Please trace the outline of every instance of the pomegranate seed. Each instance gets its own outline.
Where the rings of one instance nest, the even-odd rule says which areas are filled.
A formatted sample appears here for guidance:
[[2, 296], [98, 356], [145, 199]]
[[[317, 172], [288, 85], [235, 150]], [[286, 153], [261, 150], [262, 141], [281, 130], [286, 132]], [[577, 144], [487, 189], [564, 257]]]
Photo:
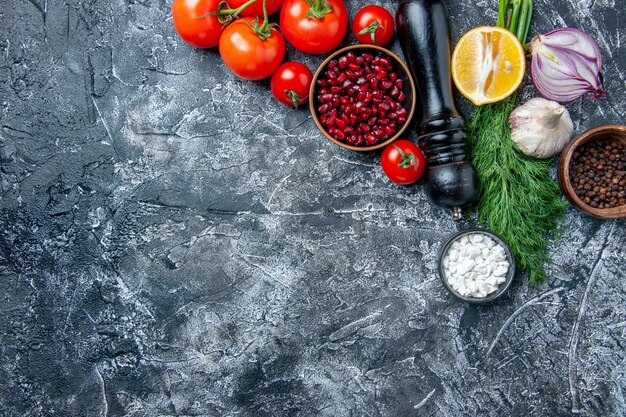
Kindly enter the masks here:
[[355, 61], [356, 64], [361, 65], [364, 63], [364, 59], [363, 56], [358, 56]]
[[378, 122], [379, 122], [380, 125], [385, 126], [389, 124], [389, 119], [385, 118], [380, 118]]
[[364, 53], [362, 56], [365, 62], [371, 62], [373, 58], [373, 55], [369, 53]]
[[382, 80], [386, 79], [388, 76], [387, 72], [383, 70], [382, 70], [378, 72], [377, 71], [376, 77], [379, 81]]
[[398, 79], [399, 78], [397, 73], [393, 72], [389, 74], [389, 78], [391, 82], [395, 83]]
[[396, 132], [396, 128], [393, 126], [388, 126], [384, 127], [384, 133], [390, 136], [394, 135]]
[[378, 111], [378, 115], [381, 119], [382, 118], [386, 117], [387, 113], [388, 112], [381, 108]]
[[393, 120], [397, 120], [398, 116], [399, 117], [397, 113], [395, 112], [389, 112], [387, 115], [388, 119]]
[[348, 60], [346, 56], [342, 56], [338, 61], [338, 68], [345, 69], [347, 68], [349, 64]]
[[344, 129], [344, 131], [346, 135], [350, 135], [354, 133], [354, 129], [352, 127], [348, 126]]
[[356, 58], [355, 54], [351, 51], [349, 51], [346, 55], [347, 58], [349, 63], [353, 63], [354, 62]]
[[356, 145], [356, 137], [355, 135], [351, 135], [346, 138], [346, 143], [350, 145]]
[[337, 78], [337, 74], [333, 71], [327, 71], [327, 77], [332, 80], [336, 79]]
[[326, 124], [328, 126], [334, 126], [336, 122], [336, 117], [332, 116], [331, 116], [327, 119]]
[[379, 138], [378, 138], [372, 134], [368, 134], [367, 136], [366, 134], [366, 139], [367, 143], [371, 145], [374, 145], [379, 142], [378, 141]]
[[398, 116], [401, 117], [406, 117], [408, 113], [408, 112], [404, 107], [400, 107], [397, 111]]
[[334, 137], [336, 134], [338, 130], [336, 127], [331, 127], [328, 129], [328, 133], [332, 136]]
[[391, 108], [391, 107], [388, 102], [384, 101], [386, 102], [382, 102], [380, 105], [381, 110], [385, 110], [383, 111], [388, 112]]
[[357, 79], [356, 84], [360, 86], [365, 84], [368, 81], [364, 78], [362, 77]]
[[355, 72], [360, 70], [360, 66], [355, 62], [356, 63], [350, 63], [348, 68], [352, 71]]
[[319, 106], [317, 110], [318, 110], [318, 113], [323, 114], [324, 114], [329, 110], [330, 106], [327, 104], [323, 104]]
[[384, 93], [380, 90], [376, 90], [372, 92], [374, 98], [382, 99], [384, 97]]
[[345, 96], [341, 96], [340, 99], [341, 104], [345, 106], [345, 105], [349, 104], [349, 98]]
[[397, 99], [399, 95], [402, 92], [396, 87], [398, 86], [394, 86], [389, 93], [389, 96], [392, 98]]
[[340, 119], [335, 119], [335, 124], [338, 128], [343, 129], [345, 129], [347, 125], [345, 122]]
[[344, 140], [345, 138], [345, 134], [342, 130], [338, 129], [333, 136], [337, 139], [340, 140]]
[[341, 91], [341, 87], [337, 86], [334, 86], [330, 88], [330, 92], [333, 94], [336, 94], [340, 92]]
[[404, 85], [404, 81], [401, 79], [400, 79], [396, 81], [396, 86], [400, 89], [402, 89]]
[[369, 119], [367, 123], [368, 123], [369, 126], [373, 126], [377, 124], [378, 120], [378, 117], [373, 117]]
[[377, 128], [373, 130], [372, 133], [377, 139], [382, 139], [384, 135], [385, 134], [383, 130], [379, 128]]
[[352, 114], [349, 117], [349, 124], [353, 126], [357, 124], [358, 122], [358, 117], [356, 115]]
[[335, 117], [336, 119], [337, 115], [337, 109], [332, 109], [328, 114], [328, 116]]
[[339, 107], [340, 103], [338, 96], [334, 96], [331, 103], [333, 107]]
[[358, 101], [355, 105], [355, 107], [354, 105], [355, 110], [360, 111], [363, 107], [364, 109], [364, 103], [362, 101]]
[[401, 103], [407, 102], [406, 101], [406, 94], [405, 96], [404, 92], [400, 92], [400, 93], [397, 98], [397, 100]]
[[388, 90], [389, 89], [393, 86], [393, 83], [391, 81], [387, 80], [382, 80], [384, 81], [380, 81], [380, 88], [384, 90]]
[[323, 125], [325, 125], [327, 120], [327, 117], [325, 115], [321, 115], [319, 118], [320, 123]]
[[323, 79], [319, 79], [319, 77], [317, 81], [316, 80], [316, 85], [319, 87], [326, 87], [327, 85], [327, 81]]
[[376, 78], [376, 74], [374, 73], [368, 73], [366, 76], [366, 78], [368, 81]]
[[404, 123], [405, 123], [407, 119], [404, 117], [400, 117], [402, 116], [398, 117], [397, 121], [398, 125], [404, 125]]
[[370, 132], [370, 127], [369, 125], [365, 123], [360, 123], [358, 127], [358, 130], [363, 133], [367, 133]]
[[347, 80], [342, 84], [342, 88], [345, 90], [347, 90], [353, 86], [353, 82], [349, 80]]
[[370, 80], [369, 84], [372, 89], [378, 89], [379, 85], [378, 80], [374, 78]]
[[345, 73], [341, 73], [337, 78], [338, 85], [339, 84], [343, 84], [348, 78], [346, 74]]

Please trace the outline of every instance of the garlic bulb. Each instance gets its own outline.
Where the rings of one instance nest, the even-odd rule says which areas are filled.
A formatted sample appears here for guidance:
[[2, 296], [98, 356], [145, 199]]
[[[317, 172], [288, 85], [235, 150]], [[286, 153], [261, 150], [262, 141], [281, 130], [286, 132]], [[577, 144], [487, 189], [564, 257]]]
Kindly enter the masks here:
[[551, 157], [561, 152], [570, 139], [573, 131], [573, 124], [567, 109], [558, 103], [541, 98], [533, 98], [514, 110], [509, 117], [509, 122], [511, 129], [511, 137], [520, 151], [527, 155], [542, 159]]

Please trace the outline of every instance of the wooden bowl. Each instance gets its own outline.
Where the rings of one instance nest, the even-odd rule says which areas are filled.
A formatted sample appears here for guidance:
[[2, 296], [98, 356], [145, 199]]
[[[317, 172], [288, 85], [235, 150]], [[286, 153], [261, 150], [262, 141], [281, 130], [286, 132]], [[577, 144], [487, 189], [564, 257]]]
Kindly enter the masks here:
[[605, 139], [618, 139], [626, 148], [626, 126], [616, 125], [603, 125], [588, 130], [570, 142], [562, 152], [558, 168], [558, 176], [560, 185], [563, 192], [570, 202], [584, 212], [593, 216], [604, 219], [614, 219], [626, 217], [626, 205], [613, 208], [600, 209], [589, 206], [577, 195], [571, 182], [570, 175], [570, 167], [574, 152], [581, 145], [594, 141]]
[[[415, 112], [417, 92], [415, 84], [405, 63], [396, 55], [387, 49], [374, 45], [365, 45], [359, 44], [345, 47], [330, 55], [320, 66], [314, 75], [309, 94], [309, 107], [314, 121], [316, 125], [327, 138], [334, 143], [346, 149], [360, 152], [377, 150], [386, 146], [402, 136], [410, 124]], [[329, 134], [321, 124], [318, 118], [316, 101], [317, 91], [317, 80], [325, 70], [330, 61], [337, 58], [351, 50], [357, 52], [363, 52], [380, 53], [389, 57], [395, 64], [396, 69], [401, 78], [405, 80], [405, 92], [407, 100], [404, 106], [408, 111], [406, 121], [391, 138], [372, 146], [351, 146], [336, 139]]]

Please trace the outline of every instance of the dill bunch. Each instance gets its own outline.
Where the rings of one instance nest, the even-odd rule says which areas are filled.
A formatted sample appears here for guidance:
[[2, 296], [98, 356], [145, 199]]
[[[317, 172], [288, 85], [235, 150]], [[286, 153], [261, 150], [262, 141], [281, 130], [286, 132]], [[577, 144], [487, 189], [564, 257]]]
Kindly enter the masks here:
[[517, 105], [517, 96], [512, 96], [501, 102], [477, 107], [467, 122], [468, 142], [472, 150], [471, 159], [480, 180], [477, 206], [479, 222], [488, 224], [489, 228], [502, 237], [509, 245], [519, 267], [530, 274], [530, 283], [540, 283], [545, 279], [544, 264], [550, 261], [547, 245], [547, 239], [556, 233], [558, 218], [562, 216], [566, 205], [563, 199], [558, 185], [550, 176], [550, 161], [540, 160], [527, 156], [518, 151], [511, 138], [508, 117]]

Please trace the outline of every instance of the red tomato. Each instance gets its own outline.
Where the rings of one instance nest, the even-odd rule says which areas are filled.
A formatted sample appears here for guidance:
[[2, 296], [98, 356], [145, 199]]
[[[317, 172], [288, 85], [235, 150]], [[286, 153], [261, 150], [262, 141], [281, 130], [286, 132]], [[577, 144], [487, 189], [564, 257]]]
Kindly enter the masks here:
[[219, 51], [224, 62], [233, 73], [239, 77], [250, 80], [259, 80], [269, 77], [280, 65], [285, 55], [286, 45], [283, 36], [274, 26], [267, 26], [263, 40], [256, 31], [260, 30], [256, 24], [256, 18], [246, 17], [235, 21], [224, 30], [219, 42]]
[[174, 0], [172, 7], [172, 14], [174, 26], [177, 32], [182, 39], [189, 44], [201, 48], [209, 48], [217, 46], [225, 25], [219, 21], [219, 17], [215, 14], [210, 14], [217, 12], [222, 0]]
[[371, 5], [363, 8], [356, 14], [352, 25], [352, 29], [359, 43], [364, 44], [374, 44], [379, 46], [383, 46], [389, 43], [394, 33], [394, 20], [392, 15], [383, 7], [375, 5]]
[[[257, 0], [239, 13], [239, 15], [244, 16], [263, 16], [263, 0]], [[280, 9], [282, 5], [284, 0], [266, 0], [266, 6], [268, 15], [275, 13]], [[227, 0], [228, 5], [230, 5], [233, 9], [237, 9], [248, 2], [248, 0]]]
[[423, 154], [417, 146], [412, 142], [408, 140], [400, 139], [387, 146], [382, 153], [381, 160], [382, 169], [391, 181], [403, 185], [409, 185], [419, 180], [424, 172], [426, 162]]
[[347, 31], [348, 17], [347, 11], [343, 0], [285, 0], [280, 15], [280, 27], [287, 40], [297, 49], [306, 53], [315, 54], [321, 54], [331, 51], [341, 43]]
[[309, 92], [313, 77], [313, 75], [307, 66], [298, 62], [286, 62], [279, 67], [272, 77], [271, 82], [271, 90], [276, 99], [283, 104], [297, 108], [298, 106], [303, 104], [308, 100]]

